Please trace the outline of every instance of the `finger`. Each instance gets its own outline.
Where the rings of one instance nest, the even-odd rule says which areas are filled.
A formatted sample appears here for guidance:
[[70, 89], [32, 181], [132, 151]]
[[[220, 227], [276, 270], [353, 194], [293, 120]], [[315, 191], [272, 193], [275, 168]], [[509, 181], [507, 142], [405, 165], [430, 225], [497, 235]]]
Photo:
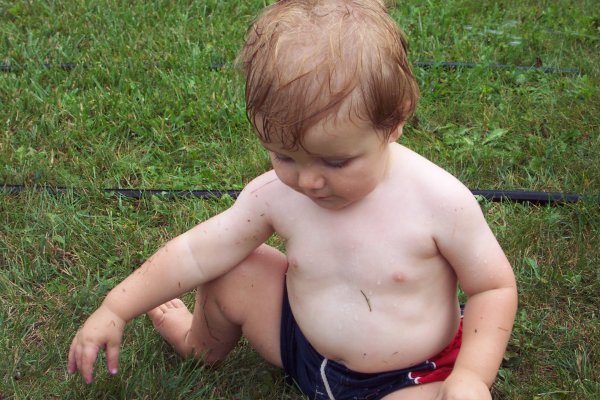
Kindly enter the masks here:
[[69, 374], [73, 374], [76, 372], [77, 368], [76, 358], [75, 351], [75, 345], [74, 341], [73, 341], [69, 349], [67, 366], [67, 370]]
[[83, 374], [82, 368], [83, 366], [83, 349], [81, 345], [78, 345], [74, 347], [76, 348], [75, 349], [76, 369], [78, 370], [80, 374]]
[[88, 348], [83, 350], [83, 354], [81, 360], [81, 364], [79, 364], [79, 369], [86, 383], [88, 384], [92, 383], [93, 379], [93, 374], [94, 364], [96, 360], [99, 349], [95, 347], [90, 348]]
[[118, 361], [120, 346], [119, 342], [116, 344], [111, 344], [107, 345], [106, 352], [107, 367], [110, 374], [112, 375], [116, 375], [118, 371]]

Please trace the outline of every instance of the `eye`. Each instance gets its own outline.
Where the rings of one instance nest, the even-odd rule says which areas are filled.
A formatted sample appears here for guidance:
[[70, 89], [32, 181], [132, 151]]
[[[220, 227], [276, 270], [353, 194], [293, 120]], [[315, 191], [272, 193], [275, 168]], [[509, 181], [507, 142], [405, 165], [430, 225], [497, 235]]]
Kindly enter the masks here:
[[332, 160], [322, 159], [323, 163], [327, 166], [333, 168], [342, 168], [346, 166], [350, 163], [351, 159], [336, 160]]
[[272, 151], [273, 157], [274, 159], [281, 162], [289, 162], [293, 161], [292, 158], [289, 157], [279, 153], [273, 152]]

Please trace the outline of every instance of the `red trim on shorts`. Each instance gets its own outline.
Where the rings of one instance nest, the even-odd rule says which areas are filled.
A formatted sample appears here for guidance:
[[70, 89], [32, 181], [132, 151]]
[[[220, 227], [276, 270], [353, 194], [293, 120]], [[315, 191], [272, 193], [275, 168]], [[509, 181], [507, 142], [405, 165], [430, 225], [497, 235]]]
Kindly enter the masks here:
[[463, 325], [463, 320], [461, 317], [458, 331], [450, 344], [437, 355], [427, 361], [435, 363], [435, 369], [430, 371], [410, 372], [410, 378], [414, 379], [416, 384], [422, 384], [434, 382], [443, 381], [449, 376], [452, 371], [460, 349], [462, 341]]

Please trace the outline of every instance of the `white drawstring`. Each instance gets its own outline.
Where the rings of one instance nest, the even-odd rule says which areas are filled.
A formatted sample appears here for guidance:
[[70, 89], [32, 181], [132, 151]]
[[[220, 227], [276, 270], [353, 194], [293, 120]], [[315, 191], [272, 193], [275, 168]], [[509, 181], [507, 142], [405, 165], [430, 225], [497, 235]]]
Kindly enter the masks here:
[[320, 371], [321, 375], [329, 400], [335, 400], [325, 373], [325, 369], [328, 359], [325, 358], [322, 363], [321, 366]]

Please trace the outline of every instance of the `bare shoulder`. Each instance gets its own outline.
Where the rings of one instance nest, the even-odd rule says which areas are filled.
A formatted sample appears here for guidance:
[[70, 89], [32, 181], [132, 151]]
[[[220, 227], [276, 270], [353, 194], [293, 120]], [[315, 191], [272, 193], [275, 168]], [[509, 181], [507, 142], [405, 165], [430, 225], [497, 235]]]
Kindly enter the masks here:
[[[489, 236], [489, 229], [480, 206], [472, 193], [463, 183], [450, 173], [427, 159], [404, 147], [400, 146], [398, 150], [401, 157], [401, 164], [405, 177], [401, 180], [408, 183], [408, 189], [413, 192], [413, 203], [417, 204], [421, 215], [426, 215], [434, 220], [432, 235], [439, 247], [461, 246], [460, 239], [480, 235], [485, 231], [485, 236]], [[457, 235], [458, 231], [462, 235]]]
[[255, 204], [270, 204], [274, 201], [285, 191], [285, 188], [272, 169], [255, 178], [246, 185], [238, 197], [236, 204]]
[[255, 178], [246, 185], [236, 200], [235, 207], [238, 208], [253, 210], [254, 213], [259, 213], [269, 219], [280, 209], [282, 204], [289, 204], [292, 198], [298, 197], [298, 194], [281, 182], [273, 170], [270, 170]]
[[266, 192], [273, 188], [274, 184], [276, 185], [279, 180], [273, 170], [269, 170], [251, 180], [244, 188], [240, 194], [240, 198], [245, 196], [261, 194], [262, 196]]
[[[411, 180], [422, 201], [422, 206], [434, 221], [432, 235], [440, 254], [447, 260], [457, 274], [465, 293], [474, 293], [498, 284], [511, 284], [513, 278], [509, 263], [495, 236], [489, 226], [479, 204], [469, 189], [454, 176], [426, 159], [403, 147], [406, 162], [410, 164]], [[494, 279], [484, 280], [481, 276], [494, 276]], [[489, 270], [489, 275], [482, 274], [481, 270]]]
[[419, 198], [419, 202], [423, 205], [429, 208], [432, 212], [437, 210], [443, 212], [453, 207], [467, 207], [479, 209], [472, 193], [464, 184], [453, 175], [431, 161], [411, 150], [403, 146], [398, 146], [395, 152], [399, 161], [398, 163], [402, 181], [408, 182], [410, 188]]

